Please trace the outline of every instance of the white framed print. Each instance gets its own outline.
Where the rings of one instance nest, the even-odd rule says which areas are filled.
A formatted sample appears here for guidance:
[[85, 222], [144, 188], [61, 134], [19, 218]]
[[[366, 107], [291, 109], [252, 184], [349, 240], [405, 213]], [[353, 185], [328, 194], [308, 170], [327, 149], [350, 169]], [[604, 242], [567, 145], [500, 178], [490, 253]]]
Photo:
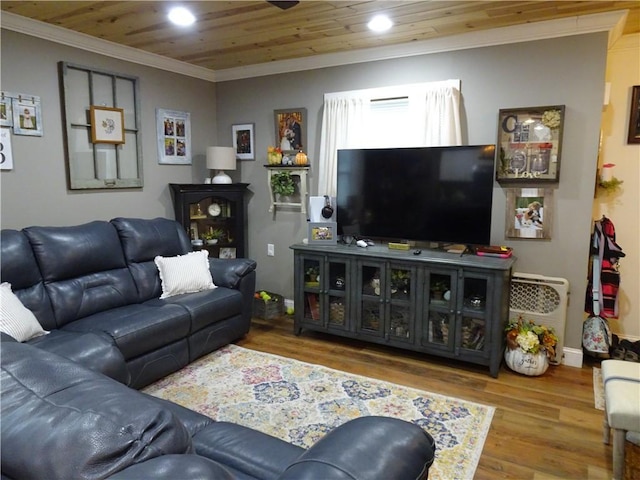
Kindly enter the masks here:
[[242, 124], [232, 125], [232, 143], [236, 153], [236, 160], [255, 160], [254, 139], [254, 126], [253, 122], [248, 124]]
[[101, 106], [92, 106], [90, 108], [91, 130], [91, 141], [95, 144], [103, 143], [108, 144], [125, 144], [124, 121], [124, 110], [121, 108], [116, 108]]
[[192, 156], [190, 118], [190, 113], [178, 111], [162, 109], [156, 109], [158, 161], [159, 164], [167, 164], [192, 165]]
[[11, 137], [10, 128], [3, 127], [5, 128], [0, 128], [0, 170], [13, 170], [13, 161], [12, 152]]
[[232, 247], [221, 247], [219, 253], [219, 258], [224, 259], [235, 259], [236, 257], [236, 248]]
[[5, 126], [9, 127], [13, 126], [12, 98], [5, 95], [5, 92], [1, 92], [0, 103], [0, 126]]
[[13, 97], [11, 101], [13, 113], [13, 130], [15, 135], [43, 136], [43, 131], [41, 105], [41, 101], [39, 96], [24, 94], [9, 94]]

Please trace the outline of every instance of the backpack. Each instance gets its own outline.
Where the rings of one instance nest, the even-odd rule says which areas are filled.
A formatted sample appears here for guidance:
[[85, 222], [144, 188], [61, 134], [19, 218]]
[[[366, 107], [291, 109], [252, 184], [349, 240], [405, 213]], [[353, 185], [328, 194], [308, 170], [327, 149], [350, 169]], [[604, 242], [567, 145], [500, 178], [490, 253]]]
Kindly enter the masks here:
[[607, 355], [609, 354], [612, 341], [612, 335], [607, 320], [597, 315], [592, 315], [583, 323], [583, 332], [582, 341], [583, 347], [586, 352], [595, 356]]

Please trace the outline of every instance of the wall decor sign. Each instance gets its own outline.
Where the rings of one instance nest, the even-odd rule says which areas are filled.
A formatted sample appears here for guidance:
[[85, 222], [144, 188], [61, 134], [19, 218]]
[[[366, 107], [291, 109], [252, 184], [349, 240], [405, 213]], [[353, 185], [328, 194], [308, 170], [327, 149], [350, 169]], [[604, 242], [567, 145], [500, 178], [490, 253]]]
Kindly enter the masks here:
[[496, 169], [496, 180], [500, 182], [559, 182], [562, 139], [565, 111], [565, 105], [548, 106], [507, 109], [499, 110]]
[[237, 160], [255, 160], [254, 135], [254, 123], [242, 124], [232, 125], [232, 144], [235, 150]]
[[275, 145], [279, 147], [283, 153], [289, 153], [307, 150], [307, 113], [306, 108], [296, 108], [294, 109], [283, 109], [274, 111], [275, 133]]
[[632, 93], [630, 117], [629, 121], [628, 142], [630, 144], [640, 143], [640, 85], [632, 86]]
[[333, 245], [337, 244], [337, 223], [333, 222], [308, 222], [308, 244], [314, 244]]
[[2, 125], [13, 126], [13, 133], [17, 135], [38, 136], [43, 136], [42, 112], [41, 101], [40, 97], [28, 94], [2, 92], [3, 103], [6, 112], [11, 105], [11, 120], [8, 113], [5, 113], [6, 119], [3, 119]]
[[105, 144], [125, 144], [124, 118], [124, 110], [121, 108], [115, 108], [103, 106], [90, 106], [91, 140], [94, 144], [102, 143]]
[[553, 190], [537, 188], [510, 188], [506, 190], [507, 195], [505, 229], [505, 237], [510, 238], [533, 239], [550, 239], [553, 215]]
[[0, 129], [0, 170], [13, 170], [13, 161], [12, 152], [11, 137], [10, 128], [4, 127]]
[[191, 140], [190, 113], [178, 111], [162, 109], [156, 109], [157, 125], [157, 135], [159, 164], [177, 164], [188, 165], [192, 164]]

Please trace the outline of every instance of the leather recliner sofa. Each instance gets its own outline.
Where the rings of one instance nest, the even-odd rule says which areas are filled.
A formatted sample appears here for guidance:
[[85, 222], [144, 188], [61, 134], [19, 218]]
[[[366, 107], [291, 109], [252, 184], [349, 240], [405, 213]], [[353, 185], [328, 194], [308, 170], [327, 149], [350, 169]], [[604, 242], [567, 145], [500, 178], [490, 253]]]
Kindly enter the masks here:
[[168, 480], [278, 480], [353, 480], [426, 479], [434, 457], [434, 440], [418, 426], [398, 419], [383, 417], [363, 417], [348, 422], [333, 430], [307, 450], [243, 426], [225, 422], [216, 422], [207, 417], [170, 402], [149, 396], [55, 354], [3, 336], [1, 382], [1, 438], [2, 480], [30, 479], [67, 480], [71, 479]]
[[3, 282], [10, 282], [14, 294], [35, 316], [42, 327], [51, 333], [27, 341], [32, 345], [61, 355], [107, 375], [131, 387], [139, 389], [183, 367], [198, 358], [236, 340], [248, 332], [250, 326], [256, 275], [256, 262], [249, 259], [208, 259], [213, 282], [218, 288], [161, 299], [162, 287], [155, 256], [173, 257], [192, 252], [190, 240], [179, 222], [163, 218], [149, 219], [117, 218], [110, 221], [95, 221], [78, 226], [52, 227], [32, 226], [19, 231], [4, 229], [0, 234], [0, 275]]

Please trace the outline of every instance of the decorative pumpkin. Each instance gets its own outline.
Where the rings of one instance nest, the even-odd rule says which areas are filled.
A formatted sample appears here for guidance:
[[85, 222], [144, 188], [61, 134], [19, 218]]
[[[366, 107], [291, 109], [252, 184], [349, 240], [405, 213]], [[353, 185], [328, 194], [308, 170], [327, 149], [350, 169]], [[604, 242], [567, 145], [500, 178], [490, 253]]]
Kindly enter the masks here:
[[541, 351], [535, 354], [524, 352], [520, 348], [512, 349], [506, 348], [505, 353], [505, 362], [509, 368], [519, 373], [529, 376], [539, 376], [546, 372], [549, 366], [548, 358], [545, 351]]
[[307, 165], [308, 161], [308, 157], [307, 156], [303, 151], [300, 151], [296, 154], [295, 159], [295, 164], [298, 165]]

